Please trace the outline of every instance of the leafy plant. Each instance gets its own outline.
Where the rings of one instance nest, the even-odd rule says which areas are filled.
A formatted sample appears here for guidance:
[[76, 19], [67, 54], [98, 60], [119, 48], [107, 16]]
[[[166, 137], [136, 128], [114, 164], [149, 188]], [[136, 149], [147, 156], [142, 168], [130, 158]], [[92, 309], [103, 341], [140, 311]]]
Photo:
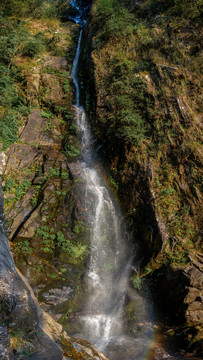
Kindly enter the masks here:
[[54, 115], [51, 111], [51, 110], [44, 111], [44, 110], [40, 112], [40, 115], [45, 118], [48, 119], [54, 118]]
[[116, 191], [117, 192], [118, 192], [119, 186], [119, 185], [116, 181], [111, 175], [109, 178], [111, 184]]
[[72, 157], [78, 157], [80, 155], [80, 151], [73, 146], [74, 145], [68, 145], [66, 148], [66, 150], [67, 156]]
[[74, 243], [72, 242], [64, 236], [62, 232], [58, 231], [56, 235], [57, 235], [57, 244], [60, 249], [71, 256], [73, 262], [77, 262], [79, 260], [83, 260], [85, 256], [89, 253], [87, 246], [79, 242], [78, 241]]
[[44, 50], [44, 46], [42, 42], [38, 39], [34, 38], [36, 39], [31, 39], [24, 43], [23, 49], [22, 50], [22, 54], [23, 56], [27, 56], [31, 58], [32, 58], [36, 55], [37, 55]]
[[140, 276], [138, 275], [137, 275], [133, 277], [132, 276], [131, 281], [133, 285], [136, 290], [141, 290], [142, 280]]

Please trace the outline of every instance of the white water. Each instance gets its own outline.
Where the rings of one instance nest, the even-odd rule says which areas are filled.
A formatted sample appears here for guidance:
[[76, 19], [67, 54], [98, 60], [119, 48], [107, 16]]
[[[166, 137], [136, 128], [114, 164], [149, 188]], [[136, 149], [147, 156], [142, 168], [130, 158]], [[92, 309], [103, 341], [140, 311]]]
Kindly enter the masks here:
[[122, 315], [123, 305], [128, 287], [128, 282], [130, 263], [130, 257], [122, 222], [122, 217], [119, 210], [114, 204], [108, 189], [103, 182], [94, 166], [92, 145], [93, 141], [90, 129], [86, 119], [84, 109], [80, 104], [80, 92], [77, 71], [80, 49], [82, 33], [81, 31], [71, 74], [76, 91], [76, 102], [75, 109], [77, 124], [81, 140], [81, 144], [83, 172], [81, 175], [83, 177], [86, 194], [86, 204], [83, 205], [88, 209], [88, 216], [91, 229], [91, 251], [89, 269], [87, 275], [88, 297], [84, 314], [81, 318], [82, 336], [97, 346], [100, 350], [104, 350], [106, 345], [110, 342], [112, 338], [122, 335], [123, 331]]
[[[81, 148], [83, 159], [81, 176], [84, 181], [86, 196], [84, 207], [88, 209], [88, 217], [91, 230], [91, 251], [89, 267], [87, 275], [88, 296], [83, 314], [80, 318], [81, 320], [81, 337], [91, 342], [108, 357], [112, 360], [149, 360], [148, 353], [153, 335], [153, 325], [149, 320], [149, 316], [143, 303], [143, 299], [135, 292], [129, 291], [136, 308], [134, 314], [137, 319], [137, 326], [133, 336], [125, 335], [125, 330], [123, 321], [124, 315], [124, 303], [129, 286], [128, 282], [131, 263], [130, 249], [128, 248], [126, 235], [121, 213], [118, 208], [114, 203], [112, 196], [100, 177], [94, 165], [94, 155], [93, 140], [83, 106], [80, 105], [80, 90], [77, 73], [82, 34], [81, 30], [71, 75], [76, 91], [76, 100], [75, 111], [77, 123], [81, 140]], [[178, 360], [163, 350], [157, 348], [157, 359], [165, 359]]]

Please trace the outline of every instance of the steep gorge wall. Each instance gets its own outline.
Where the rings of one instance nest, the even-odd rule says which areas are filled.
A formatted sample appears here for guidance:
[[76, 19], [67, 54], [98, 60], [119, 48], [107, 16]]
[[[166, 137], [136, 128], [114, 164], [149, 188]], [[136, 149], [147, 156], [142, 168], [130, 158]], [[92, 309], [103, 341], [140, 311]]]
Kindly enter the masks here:
[[[1, 244], [0, 256], [1, 260], [0, 303], [0, 358], [5, 360], [17, 358], [39, 360], [82, 359], [107, 359], [87, 341], [69, 337], [65, 331], [69, 333], [78, 333], [73, 318], [73, 312], [82, 306], [85, 290], [82, 279], [88, 254], [88, 230], [85, 226], [86, 211], [83, 207], [83, 192], [77, 160], [80, 153], [77, 142], [77, 133], [74, 125], [72, 99], [71, 79], [70, 74], [80, 28], [72, 22], [64, 24], [54, 18], [45, 17], [35, 19], [31, 18], [12, 20], [23, 24], [30, 39], [31, 49], [34, 42], [43, 39], [44, 45], [38, 53], [17, 53], [13, 55], [11, 69], [16, 68], [19, 75], [15, 86], [23, 96], [28, 108], [15, 130], [4, 116], [7, 110], [5, 106], [1, 108], [0, 118], [1, 122], [6, 121], [7, 134], [1, 132], [3, 150], [0, 154], [1, 158], [1, 175], [3, 182], [5, 213], [7, 221], [7, 231], [13, 258], [10, 253], [9, 244], [7, 239], [2, 192], [0, 198], [1, 232], [0, 236]], [[14, 112], [13, 104], [8, 111]]]
[[[175, 338], [181, 333], [187, 344], [198, 342], [202, 335], [202, 256], [201, 252], [202, 196], [200, 190], [202, 174], [202, 147], [200, 131], [201, 126], [200, 83], [200, 51], [199, 42], [201, 9], [197, 6], [192, 8], [192, 2], [182, 5], [177, 1], [169, 3], [164, 1], [160, 2], [105, 1], [97, 0], [93, 4], [86, 30], [88, 41], [85, 45], [88, 75], [86, 79], [88, 88], [85, 99], [95, 134], [102, 145], [101, 154], [109, 166], [112, 186], [117, 190], [118, 196], [126, 212], [126, 216], [136, 241], [139, 245], [134, 261], [140, 264], [142, 278], [151, 288], [153, 300], [157, 309], [157, 317], [168, 325], [176, 327]], [[87, 81], [90, 74], [91, 80]]]

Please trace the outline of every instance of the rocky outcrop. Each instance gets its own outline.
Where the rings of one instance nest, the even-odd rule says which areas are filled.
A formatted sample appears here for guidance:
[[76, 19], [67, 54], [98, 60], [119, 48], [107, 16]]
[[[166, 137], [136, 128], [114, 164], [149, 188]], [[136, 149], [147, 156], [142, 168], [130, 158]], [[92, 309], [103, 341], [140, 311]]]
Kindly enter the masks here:
[[[11, 352], [8, 332], [8, 328], [14, 340], [15, 336], [21, 344], [22, 348], [22, 352], [27, 351], [29, 355], [32, 352], [30, 359], [39, 359], [42, 354], [44, 359], [56, 359], [62, 359], [62, 350], [44, 331], [43, 326], [41, 327], [40, 323], [43, 323], [41, 311], [34, 300], [30, 291], [16, 270], [10, 252], [6, 232], [6, 223], [4, 214], [2, 189], [0, 195], [0, 236], [1, 240], [0, 255], [0, 279], [0, 311], [1, 317], [0, 322], [4, 324], [1, 328], [1, 340], [0, 357], [3, 359], [13, 359], [14, 357]], [[46, 342], [42, 340], [46, 338]]]
[[190, 327], [193, 327], [199, 330], [195, 335], [192, 344], [193, 347], [198, 347], [203, 353], [203, 341], [202, 343], [203, 331], [202, 327], [203, 321], [203, 296], [202, 292], [203, 284], [203, 258], [202, 254], [195, 254], [195, 256], [191, 256], [191, 265], [185, 268], [183, 272], [189, 280], [189, 284], [186, 288], [188, 292], [187, 293], [184, 299], [184, 303], [186, 306], [186, 313], [185, 313], [187, 325]]
[[[177, 267], [173, 268], [164, 266], [154, 272], [145, 280], [150, 288], [156, 314], [156, 318], [167, 325], [169, 335], [171, 331], [171, 337], [183, 347], [189, 346], [190, 351], [201, 353], [203, 349], [202, 337], [203, 309], [202, 286], [203, 273], [202, 264], [202, 254], [196, 254], [193, 258], [190, 265], [184, 267]], [[171, 330], [172, 327], [176, 330]]]

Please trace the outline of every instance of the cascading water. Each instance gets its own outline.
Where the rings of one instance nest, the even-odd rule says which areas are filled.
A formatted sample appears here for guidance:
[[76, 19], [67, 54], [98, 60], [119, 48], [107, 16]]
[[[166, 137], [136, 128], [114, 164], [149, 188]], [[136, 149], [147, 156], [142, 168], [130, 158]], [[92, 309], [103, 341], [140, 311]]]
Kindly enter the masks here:
[[[94, 344], [100, 350], [104, 352], [111, 360], [138, 359], [138, 356], [133, 356], [126, 357], [128, 347], [139, 347], [139, 353], [143, 351], [143, 347], [144, 337], [140, 342], [142, 345], [142, 350], [138, 345], [137, 340], [131, 337], [124, 336], [123, 315], [123, 306], [128, 288], [131, 259], [125, 228], [120, 210], [116, 205], [109, 190], [100, 177], [94, 164], [94, 157], [93, 140], [83, 106], [80, 105], [80, 90], [78, 78], [78, 65], [82, 34], [81, 30], [71, 75], [76, 91], [76, 99], [75, 110], [77, 125], [81, 141], [82, 162], [82, 170], [80, 175], [83, 179], [85, 190], [85, 202], [84, 206], [87, 210], [89, 224], [91, 231], [91, 250], [89, 267], [86, 278], [88, 290], [88, 295], [85, 306], [84, 313], [80, 316], [81, 326], [81, 332], [80, 336]], [[123, 349], [124, 353], [118, 357], [118, 347]], [[113, 343], [114, 350], [109, 351]], [[137, 354], [137, 350], [130, 353]]]
[[122, 219], [121, 215], [114, 205], [108, 190], [93, 167], [92, 136], [85, 115], [84, 109], [79, 103], [79, 86], [77, 76], [77, 67], [80, 51], [80, 47], [82, 32], [81, 31], [72, 71], [72, 77], [76, 92], [76, 118], [77, 124], [81, 138], [81, 144], [83, 159], [83, 171], [84, 185], [86, 188], [86, 194], [87, 202], [85, 206], [88, 210], [89, 220], [91, 227], [91, 252], [89, 269], [87, 274], [89, 290], [90, 293], [86, 307], [87, 315], [82, 317], [83, 331], [86, 337], [95, 344], [99, 343], [100, 347], [111, 337], [122, 333], [122, 307], [125, 295], [128, 285], [128, 275], [130, 264], [130, 256], [127, 247], [125, 235], [122, 229]]

